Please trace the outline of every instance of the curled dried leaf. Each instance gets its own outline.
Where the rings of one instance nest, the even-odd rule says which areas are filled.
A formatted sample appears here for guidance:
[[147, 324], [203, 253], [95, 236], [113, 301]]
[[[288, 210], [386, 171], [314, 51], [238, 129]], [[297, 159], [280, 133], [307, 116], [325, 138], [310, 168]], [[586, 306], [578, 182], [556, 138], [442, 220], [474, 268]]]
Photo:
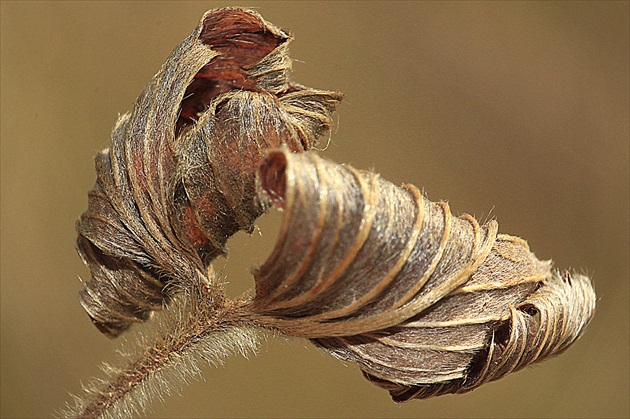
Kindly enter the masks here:
[[368, 379], [389, 390], [395, 401], [469, 391], [484, 383], [560, 352], [579, 337], [594, 313], [595, 296], [588, 277], [552, 274], [550, 262], [539, 261], [520, 238], [497, 233], [497, 222], [491, 221], [482, 227], [471, 215], [453, 217], [446, 202], [434, 203], [424, 198], [414, 186], [397, 187], [374, 174], [329, 162], [312, 153], [296, 155], [284, 150], [270, 152], [259, 168], [258, 185], [262, 202], [282, 208], [285, 213], [278, 242], [270, 257], [255, 273], [256, 296], [251, 306], [265, 324], [291, 335], [311, 338], [315, 344], [339, 358], [357, 363]]
[[[587, 276], [553, 273], [550, 262], [537, 260], [523, 239], [499, 233], [496, 220], [480, 225], [472, 215], [452, 216], [448, 203], [428, 201], [413, 185], [397, 187], [374, 174], [331, 162], [307, 152], [330, 127], [330, 118], [342, 95], [305, 87], [289, 81], [288, 33], [264, 21], [257, 13], [235, 7], [208, 11], [192, 34], [177, 48], [137, 100], [133, 111], [119, 119], [112, 134], [112, 146], [96, 157], [97, 180], [86, 211], [77, 223], [79, 252], [94, 276], [81, 294], [81, 302], [97, 327], [111, 338], [158, 310], [179, 290], [179, 303], [157, 326], [156, 339], [140, 342], [136, 360], [130, 354], [128, 366], [109, 370], [108, 381], [90, 386], [87, 400], [78, 402], [73, 412], [82, 416], [129, 415], [142, 411], [148, 399], [167, 388], [161, 378], [173, 370], [177, 378], [196, 371], [195, 355], [217, 363], [230, 348], [254, 347], [256, 326], [308, 339], [337, 358], [357, 363], [368, 380], [388, 390], [395, 401], [468, 391], [538, 361], [560, 353], [579, 337], [594, 314], [595, 294]], [[255, 298], [230, 301], [211, 273], [209, 262], [224, 252], [227, 239], [238, 230], [251, 231], [255, 219], [270, 205], [285, 211], [279, 239], [268, 260], [255, 271]]]
[[97, 327], [110, 337], [116, 336], [135, 322], [142, 321], [169, 300], [164, 286], [189, 282], [203, 286], [209, 285], [208, 266], [215, 257], [224, 253], [227, 239], [240, 229], [249, 230], [263, 210], [255, 199], [254, 177], [256, 168], [266, 149], [285, 145], [295, 152], [307, 150], [329, 129], [331, 115], [341, 98], [341, 94], [312, 89], [293, 83], [288, 79], [291, 63], [288, 53], [289, 34], [265, 21], [257, 13], [237, 8], [227, 8], [207, 12], [196, 29], [173, 53], [136, 101], [133, 111], [121, 117], [113, 130], [111, 147], [96, 156], [97, 181], [89, 196], [88, 209], [77, 222], [79, 252], [93, 276], [80, 296], [81, 302]]

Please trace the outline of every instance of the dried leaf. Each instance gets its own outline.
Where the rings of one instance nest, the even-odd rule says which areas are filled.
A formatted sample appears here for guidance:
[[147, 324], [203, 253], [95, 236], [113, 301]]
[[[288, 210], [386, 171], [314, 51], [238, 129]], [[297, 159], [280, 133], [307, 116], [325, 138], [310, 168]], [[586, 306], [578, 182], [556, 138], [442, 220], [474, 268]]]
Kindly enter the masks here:
[[251, 308], [266, 319], [265, 324], [290, 335], [307, 337], [336, 357], [358, 363], [368, 379], [389, 390], [396, 401], [471, 390], [486, 382], [562, 351], [581, 334], [594, 312], [595, 296], [588, 277], [552, 274], [550, 262], [539, 261], [520, 238], [497, 233], [497, 222], [491, 221], [482, 227], [471, 215], [452, 216], [447, 203], [431, 203], [409, 184], [399, 188], [373, 174], [327, 161], [312, 153], [296, 155], [284, 150], [271, 152], [261, 165], [257, 178], [261, 199], [268, 205], [275, 205], [285, 212], [278, 242], [270, 257], [255, 273], [256, 296]]
[[[141, 341], [125, 367], [109, 369], [107, 380], [89, 385], [87, 400], [78, 400], [73, 412], [82, 416], [131, 415], [143, 410], [149, 400], [169, 391], [166, 375], [173, 372], [177, 380], [197, 371], [197, 356], [217, 363], [228, 350], [255, 346], [255, 327], [276, 330], [290, 336], [306, 337], [337, 358], [357, 363], [368, 380], [388, 390], [396, 401], [469, 391], [484, 383], [563, 351], [582, 334], [595, 309], [595, 295], [588, 277], [552, 271], [550, 262], [537, 260], [523, 239], [499, 233], [495, 220], [481, 226], [470, 214], [454, 218], [447, 203], [429, 201], [412, 184], [399, 188], [371, 173], [332, 163], [306, 151], [329, 129], [331, 115], [342, 95], [316, 90], [289, 82], [288, 34], [252, 12], [235, 7], [206, 12], [196, 30], [174, 52], [137, 100], [133, 112], [120, 118], [113, 131], [111, 148], [96, 157], [97, 182], [89, 195], [89, 207], [77, 223], [79, 251], [94, 277], [81, 294], [81, 303], [100, 330], [112, 338], [160, 308], [175, 294], [180, 302], [156, 325], [155, 338]], [[239, 230], [251, 231], [255, 219], [272, 204], [285, 212], [279, 240], [267, 261], [254, 272], [256, 286], [254, 299], [229, 300], [211, 273], [210, 262], [225, 251], [226, 239]]]
[[121, 117], [113, 131], [111, 148], [103, 151], [96, 158], [97, 181], [89, 196], [88, 209], [77, 223], [79, 252], [94, 277], [81, 294], [81, 302], [97, 327], [110, 337], [116, 336], [135, 322], [142, 321], [169, 300], [164, 286], [189, 282], [203, 286], [210, 282], [207, 272], [210, 261], [225, 251], [226, 239], [240, 229], [249, 230], [262, 210], [255, 200], [254, 176], [256, 168], [266, 149], [285, 145], [294, 151], [307, 151], [330, 126], [331, 114], [341, 98], [338, 93], [315, 90], [289, 82], [288, 78], [291, 62], [288, 53], [289, 34], [263, 20], [257, 13], [237, 8], [227, 8], [207, 12], [196, 29], [173, 53], [139, 97], [132, 112]]

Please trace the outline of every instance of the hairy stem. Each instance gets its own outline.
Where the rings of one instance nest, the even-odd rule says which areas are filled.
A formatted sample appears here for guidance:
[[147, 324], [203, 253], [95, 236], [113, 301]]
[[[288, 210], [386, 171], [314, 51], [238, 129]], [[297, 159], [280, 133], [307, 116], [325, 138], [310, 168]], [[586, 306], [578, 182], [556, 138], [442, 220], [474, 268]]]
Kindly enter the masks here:
[[63, 414], [67, 417], [95, 418], [106, 417], [127, 417], [134, 416], [145, 410], [152, 400], [170, 392], [172, 386], [184, 382], [186, 378], [200, 373], [199, 362], [204, 361], [214, 365], [221, 364], [223, 359], [234, 352], [245, 354], [256, 349], [258, 342], [257, 334], [243, 309], [245, 301], [213, 301], [211, 306], [206, 297], [197, 292], [183, 292], [178, 303], [157, 322], [154, 333], [144, 333], [133, 349], [122, 354], [126, 365], [121, 368], [104, 365], [105, 378], [96, 380], [86, 387], [84, 397], [76, 399], [75, 406]]

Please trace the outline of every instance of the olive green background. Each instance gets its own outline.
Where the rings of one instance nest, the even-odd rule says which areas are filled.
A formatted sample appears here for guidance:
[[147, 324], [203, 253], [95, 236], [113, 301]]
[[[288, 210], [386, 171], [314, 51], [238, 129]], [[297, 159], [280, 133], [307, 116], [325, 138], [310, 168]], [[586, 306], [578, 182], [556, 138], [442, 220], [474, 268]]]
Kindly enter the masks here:
[[[294, 80], [312, 87], [341, 90], [347, 95], [335, 117], [335, 128], [324, 156], [362, 168], [372, 168], [394, 183], [415, 183], [433, 200], [448, 199], [455, 214], [468, 212], [483, 220], [496, 216], [502, 232], [523, 236], [541, 259], [553, 258], [558, 268], [572, 268], [592, 275], [598, 295], [598, 310], [585, 336], [564, 355], [466, 394], [395, 405], [386, 392], [364, 380], [356, 366], [342, 363], [318, 351], [306, 341], [273, 338], [262, 345], [258, 355], [247, 360], [235, 355], [222, 368], [203, 367], [203, 380], [194, 381], [163, 403], [153, 405], [153, 417], [629, 417], [629, 84], [628, 3], [413, 3], [355, 2], [291, 3], [246, 1], [271, 22], [293, 31]], [[101, 336], [78, 304], [77, 293], [89, 274], [76, 255], [74, 221], [87, 206], [87, 193], [95, 180], [92, 157], [109, 143], [109, 133], [119, 113], [125, 112], [174, 47], [190, 33], [205, 10], [234, 3], [1, 2], [2, 115], [1, 408], [2, 417], [48, 417], [80, 389], [80, 383], [97, 373], [100, 361], [112, 360], [119, 343]], [[264, 260], [274, 243], [279, 216], [262, 218], [261, 234], [240, 235], [230, 242], [231, 259], [216, 262], [234, 295], [252, 286], [248, 268]]]

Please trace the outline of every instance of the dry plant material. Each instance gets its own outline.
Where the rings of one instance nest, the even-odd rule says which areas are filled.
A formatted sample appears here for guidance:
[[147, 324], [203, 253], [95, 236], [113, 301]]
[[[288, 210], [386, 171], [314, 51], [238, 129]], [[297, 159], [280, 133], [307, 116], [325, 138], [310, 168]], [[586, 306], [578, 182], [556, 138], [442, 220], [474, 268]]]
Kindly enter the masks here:
[[310, 149], [319, 137], [329, 129], [331, 114], [342, 97], [339, 93], [315, 90], [290, 82], [288, 78], [291, 62], [288, 53], [289, 34], [265, 21], [255, 12], [234, 8], [207, 12], [193, 33], [176, 49], [137, 100], [133, 111], [122, 116], [114, 128], [111, 146], [96, 157], [97, 182], [89, 195], [88, 209], [77, 223], [79, 252], [94, 277], [81, 294], [81, 303], [99, 329], [109, 336], [116, 336], [135, 322], [146, 320], [151, 312], [159, 309], [169, 300], [168, 287], [186, 282], [209, 284], [208, 267], [213, 258], [225, 252], [226, 239], [241, 229], [250, 231], [262, 208], [254, 198], [254, 173], [266, 150], [283, 145], [296, 152]]
[[297, 155], [285, 150], [271, 152], [261, 165], [258, 180], [260, 192], [266, 204], [280, 207], [285, 212], [279, 240], [269, 259], [255, 272], [256, 296], [252, 304], [253, 311], [265, 317], [264, 323], [289, 335], [312, 338], [315, 344], [339, 358], [358, 363], [368, 379], [389, 390], [395, 401], [469, 391], [484, 383], [560, 352], [579, 337], [594, 313], [595, 296], [589, 280], [583, 276], [552, 272], [550, 262], [539, 261], [521, 238], [497, 233], [497, 222], [491, 221], [482, 227], [470, 214], [454, 218], [445, 202], [433, 203], [422, 196], [416, 187], [409, 185], [399, 188], [374, 174], [327, 161], [312, 153]]
[[[563, 351], [583, 333], [595, 310], [595, 295], [588, 277], [552, 271], [550, 262], [537, 260], [523, 239], [499, 233], [495, 220], [481, 226], [470, 214], [454, 218], [446, 202], [431, 203], [412, 184], [398, 187], [371, 173], [327, 161], [308, 151], [330, 127], [332, 113], [342, 96], [338, 93], [315, 90], [288, 81], [290, 35], [265, 21], [257, 13], [237, 7], [207, 11], [196, 30], [174, 52], [137, 100], [133, 111], [121, 117], [114, 128], [111, 147], [96, 157], [97, 183], [89, 195], [88, 209], [77, 222], [79, 252], [94, 276], [81, 294], [81, 302], [98, 329], [112, 338], [174, 301], [129, 350], [123, 353], [120, 366], [104, 366], [106, 378], [92, 382], [65, 415], [85, 417], [137, 416], [154, 399], [170, 392], [171, 381], [182, 382], [199, 371], [196, 361], [205, 360], [215, 365], [233, 351], [245, 353], [256, 348], [259, 331], [271, 330], [290, 336], [307, 338], [337, 358], [357, 363], [368, 380], [388, 390], [395, 402], [465, 391]], [[255, 297], [239, 300], [228, 299], [209, 264], [225, 251], [226, 240], [238, 230], [252, 231], [254, 220], [272, 205], [284, 211], [280, 237], [268, 260], [254, 272]]]

